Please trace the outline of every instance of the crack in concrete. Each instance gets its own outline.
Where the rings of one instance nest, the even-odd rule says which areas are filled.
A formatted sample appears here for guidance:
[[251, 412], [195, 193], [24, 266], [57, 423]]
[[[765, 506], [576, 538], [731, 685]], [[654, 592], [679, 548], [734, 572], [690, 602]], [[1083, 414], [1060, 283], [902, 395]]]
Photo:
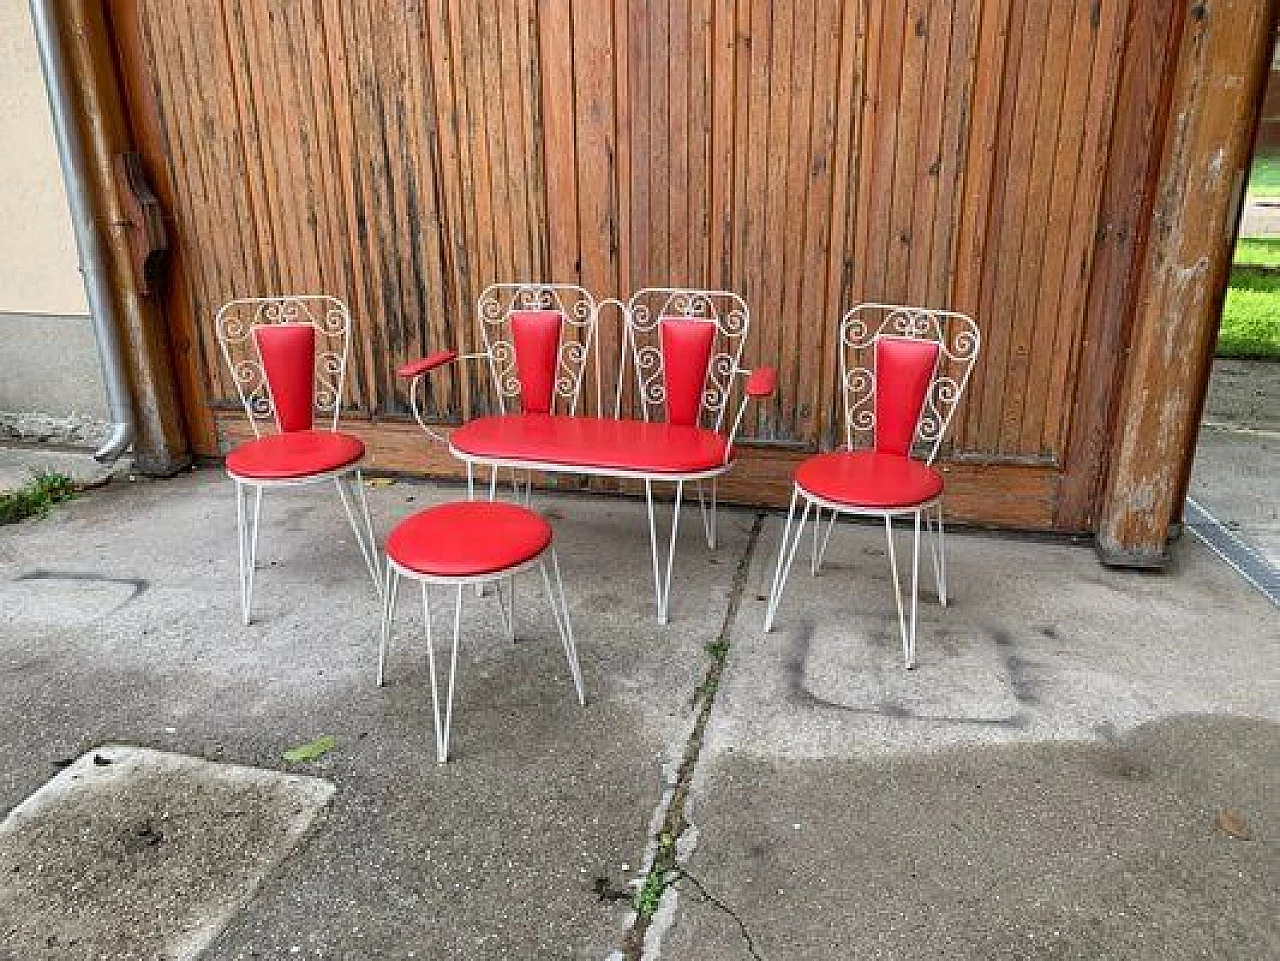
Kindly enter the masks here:
[[685, 869], [680, 868], [680, 878], [690, 881], [706, 901], [716, 907], [734, 920], [737, 924], [746, 946], [748, 952], [755, 961], [764, 961], [763, 956], [758, 952], [752, 935], [747, 925], [734, 909], [718, 897], [710, 893], [704, 883]]
[[[673, 784], [664, 798], [665, 810], [660, 807], [655, 819], [659, 828], [651, 840], [655, 847], [652, 861], [643, 875], [642, 887], [657, 887], [663, 895], [673, 894], [672, 885], [682, 877], [689, 877], [678, 863], [691, 855], [693, 849], [677, 850], [680, 841], [692, 828], [685, 815], [694, 772], [701, 753], [704, 738], [730, 648], [730, 639], [766, 514], [759, 511], [750, 530], [747, 543], [734, 574], [724, 618], [716, 639], [708, 647], [712, 659], [693, 698], [700, 706]], [[643, 961], [647, 939], [656, 911], [644, 912], [638, 911], [623, 938], [621, 956], [627, 961]], [[702, 885], [691, 878], [700, 890]]]

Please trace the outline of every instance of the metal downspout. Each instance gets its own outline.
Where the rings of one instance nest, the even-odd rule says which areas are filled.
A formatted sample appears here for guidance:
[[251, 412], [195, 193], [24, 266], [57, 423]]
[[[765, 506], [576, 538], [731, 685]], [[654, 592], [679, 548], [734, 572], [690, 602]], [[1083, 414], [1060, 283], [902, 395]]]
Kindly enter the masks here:
[[73, 87], [58, 26], [57, 0], [29, 0], [33, 24], [52, 115], [54, 129], [88, 305], [93, 324], [112, 423], [106, 438], [93, 457], [101, 463], [113, 463], [128, 449], [133, 438], [133, 406], [104, 253], [104, 244], [94, 217], [84, 143], [76, 117]]

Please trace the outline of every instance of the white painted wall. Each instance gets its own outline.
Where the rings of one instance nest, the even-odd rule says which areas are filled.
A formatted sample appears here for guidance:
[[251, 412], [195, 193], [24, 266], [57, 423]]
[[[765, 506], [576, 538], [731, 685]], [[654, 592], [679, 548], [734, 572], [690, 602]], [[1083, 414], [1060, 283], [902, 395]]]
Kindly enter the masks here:
[[30, 314], [87, 315], [87, 306], [78, 268], [74, 241], [27, 0], [0, 0], [0, 312]]
[[27, 0], [0, 0], [0, 433], [23, 432], [29, 416], [102, 421], [107, 416], [98, 356], [78, 265], [73, 234]]

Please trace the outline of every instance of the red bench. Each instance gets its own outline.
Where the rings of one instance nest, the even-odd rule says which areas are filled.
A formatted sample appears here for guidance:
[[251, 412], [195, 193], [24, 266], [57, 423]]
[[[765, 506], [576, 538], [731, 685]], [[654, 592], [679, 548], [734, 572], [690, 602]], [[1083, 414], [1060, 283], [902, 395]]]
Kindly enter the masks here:
[[[527, 500], [529, 471], [570, 473], [643, 480], [645, 488], [658, 618], [666, 623], [680, 509], [686, 481], [695, 483], [709, 546], [715, 547], [716, 479], [733, 466], [735, 437], [749, 399], [771, 396], [777, 383], [774, 369], [743, 370], [740, 360], [750, 324], [748, 306], [732, 292], [650, 287], [635, 293], [626, 304], [611, 299], [598, 303], [584, 288], [568, 285], [500, 284], [486, 288], [477, 304], [484, 349], [471, 355], [444, 350], [399, 368], [398, 375], [412, 380], [410, 396], [415, 417], [429, 435], [447, 443], [452, 453], [466, 463], [473, 497], [476, 465], [490, 467], [490, 497], [495, 497], [498, 468], [525, 472]], [[461, 359], [481, 360], [488, 365], [499, 412], [469, 421], [444, 438], [423, 420], [418, 387], [428, 373]], [[606, 416], [598, 329], [601, 309], [610, 305], [620, 309], [624, 329], [610, 416]], [[661, 565], [653, 498], [654, 482], [674, 482], [675, 500], [664, 571]], [[588, 365], [594, 368], [595, 405], [593, 415], [582, 413], [582, 396]], [[727, 432], [726, 414], [740, 387], [741, 399]]]

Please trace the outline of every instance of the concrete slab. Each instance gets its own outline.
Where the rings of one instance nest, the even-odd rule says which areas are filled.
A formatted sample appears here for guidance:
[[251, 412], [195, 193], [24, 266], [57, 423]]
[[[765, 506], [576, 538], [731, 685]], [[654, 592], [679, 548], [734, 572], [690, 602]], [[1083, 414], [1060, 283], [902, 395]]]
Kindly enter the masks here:
[[1275, 569], [1280, 569], [1280, 435], [1280, 363], [1220, 359], [1215, 361], [1189, 489], [1189, 496], [1230, 533], [1257, 552]]
[[[903, 673], [881, 530], [841, 524], [820, 578], [798, 566], [772, 636], [760, 631], [781, 521], [768, 518], [740, 589], [727, 665], [694, 770], [689, 869], [720, 907], [684, 883], [663, 957], [746, 957], [741, 920], [762, 957], [902, 956], [1021, 957], [1264, 955], [1274, 946], [1275, 853], [1280, 677], [1277, 616], [1269, 604], [1190, 538], [1175, 546], [1173, 570], [1160, 576], [1105, 571], [1086, 547], [976, 535], [949, 538], [954, 607], [941, 612], [925, 587], [917, 672]], [[689, 701], [709, 662], [702, 646], [720, 636], [755, 515], [725, 512], [720, 552], [708, 553], [692, 513], [681, 537], [671, 626], [655, 625], [643, 506], [635, 501], [541, 494], [535, 503], [554, 520], [590, 703], [577, 707], [552, 623], [530, 580], [522, 586], [519, 642], [505, 642], [494, 598], [468, 597], [450, 765], [435, 766], [418, 600], [404, 591], [387, 688], [375, 689], [377, 602], [332, 489], [274, 492], [265, 499], [255, 624], [239, 626], [233, 494], [221, 471], [200, 471], [168, 482], [113, 485], [0, 535], [0, 806], [14, 805], [45, 781], [52, 763], [111, 740], [328, 779], [338, 787], [330, 813], [208, 950], [206, 958], [303, 957], [604, 958], [621, 943], [628, 905], [597, 898], [596, 878], [632, 878], [651, 839], [666, 769], [683, 757], [692, 718]], [[459, 489], [401, 482], [369, 490], [379, 535], [410, 510], [460, 494]], [[280, 753], [326, 733], [338, 746], [314, 765], [288, 765]], [[1224, 806], [1238, 808], [1253, 840], [1225, 839], [1212, 822]]]
[[323, 780], [224, 764], [124, 745], [107, 745], [84, 754], [10, 812], [0, 825], [0, 958], [95, 959], [195, 959], [218, 936], [228, 920], [248, 902], [261, 881], [288, 854], [332, 796], [333, 786]]
[[[1176, 545], [1173, 570], [1158, 576], [1103, 570], [1089, 548], [978, 535], [950, 537], [952, 607], [938, 608], [925, 563], [917, 671], [904, 672], [880, 527], [838, 526], [823, 573], [815, 579], [798, 560], [773, 635], [760, 630], [781, 524], [770, 519], [733, 632], [729, 663], [700, 759], [691, 803], [698, 844], [688, 868], [720, 906], [685, 882], [678, 921], [662, 957], [709, 959], [748, 957], [741, 921], [761, 957], [1115, 957], [1270, 956], [1280, 945], [1273, 907], [1280, 888], [1280, 726], [1280, 621], [1270, 604], [1193, 540]], [[1225, 805], [1240, 808], [1254, 828], [1253, 842], [1236, 842], [1214, 829], [1214, 816]]]
[[[683, 750], [690, 697], [708, 660], [702, 646], [721, 630], [731, 576], [754, 517], [723, 513], [720, 551], [709, 553], [696, 520], [683, 525], [669, 628], [655, 624], [643, 503], [592, 497], [536, 496], [535, 505], [552, 517], [587, 687], [588, 707], [578, 708], [552, 622], [531, 578], [521, 581], [519, 641], [505, 642], [494, 598], [468, 598], [449, 765], [435, 765], [421, 620], [412, 591], [404, 591], [386, 689], [375, 688], [378, 604], [332, 486], [267, 493], [253, 626], [240, 626], [232, 488], [219, 471], [200, 471], [171, 481], [113, 485], [0, 535], [0, 806], [13, 806], [45, 780], [51, 763], [104, 742], [119, 740], [253, 766], [322, 775], [338, 787], [323, 827], [274, 874], [205, 956], [211, 958], [300, 957], [603, 957], [618, 942], [627, 906], [598, 901], [595, 878], [635, 872], [662, 785], [662, 766]], [[380, 538], [395, 520], [431, 502], [460, 496], [460, 489], [401, 483], [368, 491]], [[314, 765], [288, 765], [280, 753], [324, 733], [336, 737], [338, 747]], [[435, 616], [448, 616], [442, 591]]]
[[102, 465], [93, 459], [91, 450], [87, 448], [52, 447], [40, 444], [0, 443], [0, 494], [26, 487], [39, 472], [56, 472], [69, 477], [78, 484], [88, 487], [99, 486], [114, 477], [124, 480], [130, 471], [130, 461], [126, 458], [113, 465]]
[[[705, 769], [696, 812], [700, 844], [690, 869], [707, 893], [682, 882], [680, 918], [661, 956], [682, 961], [862, 958], [963, 959], [1116, 959], [1267, 958], [1280, 954], [1280, 925], [1275, 908], [1280, 892], [1280, 821], [1278, 815], [1280, 727], [1258, 719], [1198, 717], [1154, 722], [1109, 740], [968, 746], [908, 757], [829, 759], [719, 755]], [[1244, 812], [1252, 839], [1236, 840], [1214, 824], [1225, 806]]]
[[1245, 430], [1229, 427], [1206, 426], [1201, 427], [1189, 495], [1225, 527], [1261, 553], [1273, 567], [1280, 567], [1280, 432]]

